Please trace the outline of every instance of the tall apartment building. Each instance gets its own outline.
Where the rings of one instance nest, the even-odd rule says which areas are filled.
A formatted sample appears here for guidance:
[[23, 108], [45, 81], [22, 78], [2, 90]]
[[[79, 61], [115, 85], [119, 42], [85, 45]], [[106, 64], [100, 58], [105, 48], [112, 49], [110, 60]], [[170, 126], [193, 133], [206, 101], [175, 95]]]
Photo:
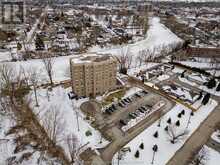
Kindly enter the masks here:
[[115, 89], [116, 85], [117, 62], [117, 60], [113, 57], [109, 55], [87, 54], [89, 55], [83, 56], [80, 58], [72, 58], [70, 61], [70, 65], [72, 84], [73, 92], [79, 96], [94, 97], [99, 94], [103, 94], [107, 91]]

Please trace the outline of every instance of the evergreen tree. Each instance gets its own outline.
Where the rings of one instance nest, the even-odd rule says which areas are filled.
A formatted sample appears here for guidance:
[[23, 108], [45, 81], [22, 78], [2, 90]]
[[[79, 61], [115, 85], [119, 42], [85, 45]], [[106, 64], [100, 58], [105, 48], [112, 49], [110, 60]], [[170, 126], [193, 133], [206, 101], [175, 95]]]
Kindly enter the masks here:
[[137, 150], [134, 156], [136, 157], [134, 158], [139, 158], [140, 155], [139, 150]]
[[211, 96], [208, 92], [204, 97], [202, 101], [202, 104], [205, 105], [208, 103]]
[[169, 129], [167, 125], [164, 129], [165, 131], [169, 131], [167, 130]]
[[170, 117], [167, 121], [168, 124], [171, 124], [172, 122], [171, 118]]
[[181, 118], [182, 117], [182, 113], [179, 113], [178, 116], [178, 118]]
[[18, 42], [17, 45], [17, 50], [21, 50], [22, 48], [22, 46], [20, 42]]
[[185, 72], [187, 71], [183, 71], [181, 74], [181, 78], [184, 78], [185, 76]]
[[185, 115], [185, 110], [182, 110], [181, 113], [183, 115]]
[[141, 143], [139, 147], [139, 148], [143, 150], [144, 148], [144, 143]]
[[180, 121], [179, 120], [175, 123], [176, 125], [177, 126], [179, 127], [180, 125]]
[[215, 78], [212, 78], [211, 80], [207, 82], [207, 87], [208, 89], [212, 89], [212, 88], [216, 87], [216, 82]]
[[43, 41], [39, 35], [36, 35], [35, 46], [37, 51], [38, 50], [44, 50], [45, 46]]
[[158, 138], [159, 134], [158, 135], [158, 131], [156, 131], [153, 136], [156, 138]]
[[195, 100], [197, 101], [201, 99], [202, 99], [203, 95], [203, 92], [201, 90], [199, 97]]
[[190, 112], [192, 113], [189, 115], [194, 116], [194, 112]]

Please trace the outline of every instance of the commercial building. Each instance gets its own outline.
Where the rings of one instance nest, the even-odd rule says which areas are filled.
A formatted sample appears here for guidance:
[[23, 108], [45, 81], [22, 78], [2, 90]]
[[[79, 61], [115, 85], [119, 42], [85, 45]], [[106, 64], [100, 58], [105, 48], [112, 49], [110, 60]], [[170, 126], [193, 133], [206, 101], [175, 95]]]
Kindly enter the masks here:
[[116, 87], [117, 78], [116, 80], [117, 66], [117, 60], [113, 57], [109, 55], [88, 54], [79, 58], [72, 58], [70, 61], [70, 67], [72, 83], [73, 92], [77, 95], [79, 96], [94, 97], [97, 95], [105, 93], [107, 91], [114, 90]]

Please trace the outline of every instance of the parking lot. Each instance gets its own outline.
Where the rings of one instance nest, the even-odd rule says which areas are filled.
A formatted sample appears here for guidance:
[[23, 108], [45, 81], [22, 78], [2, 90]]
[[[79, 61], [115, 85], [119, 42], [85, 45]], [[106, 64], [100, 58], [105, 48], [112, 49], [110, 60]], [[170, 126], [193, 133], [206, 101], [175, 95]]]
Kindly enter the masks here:
[[124, 98], [116, 102], [115, 102], [103, 109], [102, 114], [103, 118], [105, 119], [106, 123], [109, 127], [113, 125], [122, 130], [123, 127], [129, 125], [132, 121], [133, 123], [132, 127], [133, 126], [135, 126], [135, 122], [139, 123], [138, 122], [144, 119], [149, 116], [156, 110], [162, 109], [161, 108], [161, 107], [157, 109], [155, 107], [159, 102], [163, 102], [163, 106], [164, 104], [165, 106], [166, 102], [163, 98], [158, 95], [157, 95], [143, 90], [136, 93], [131, 96]]

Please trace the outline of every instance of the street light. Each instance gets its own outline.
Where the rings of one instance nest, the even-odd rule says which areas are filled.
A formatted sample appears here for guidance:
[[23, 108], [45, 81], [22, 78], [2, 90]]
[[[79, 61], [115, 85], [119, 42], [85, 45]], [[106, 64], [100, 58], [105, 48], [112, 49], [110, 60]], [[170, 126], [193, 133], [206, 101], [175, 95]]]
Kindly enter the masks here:
[[155, 155], [158, 150], [158, 148], [157, 144], [155, 144], [152, 149], [153, 151], [153, 156], [151, 164], [154, 164]]

